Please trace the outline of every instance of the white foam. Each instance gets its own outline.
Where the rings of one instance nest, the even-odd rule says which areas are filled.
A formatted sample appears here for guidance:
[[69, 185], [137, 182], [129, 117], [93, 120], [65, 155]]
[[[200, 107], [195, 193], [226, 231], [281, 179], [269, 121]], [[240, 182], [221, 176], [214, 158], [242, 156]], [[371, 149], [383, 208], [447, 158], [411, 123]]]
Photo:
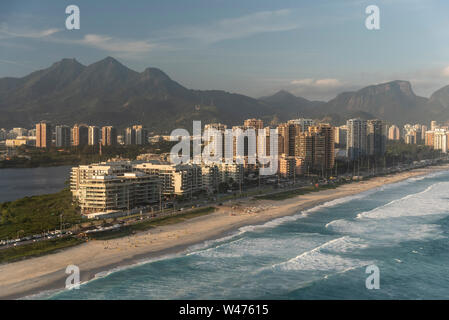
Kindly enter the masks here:
[[372, 262], [353, 259], [345, 258], [335, 253], [339, 253], [351, 251], [357, 248], [365, 248], [366, 246], [361, 239], [344, 236], [336, 239], [331, 240], [321, 245], [299, 255], [285, 262], [279, 263], [272, 266], [273, 270], [290, 271], [329, 271], [342, 272], [366, 265], [370, 264]]
[[408, 195], [400, 199], [395, 200], [383, 206], [374, 209], [370, 211], [361, 213], [357, 215], [357, 219], [389, 219], [399, 217], [432, 215], [444, 213], [446, 210], [447, 214], [449, 209], [447, 205], [448, 202], [446, 198], [449, 194], [449, 182], [441, 182], [430, 186], [424, 190], [418, 193]]

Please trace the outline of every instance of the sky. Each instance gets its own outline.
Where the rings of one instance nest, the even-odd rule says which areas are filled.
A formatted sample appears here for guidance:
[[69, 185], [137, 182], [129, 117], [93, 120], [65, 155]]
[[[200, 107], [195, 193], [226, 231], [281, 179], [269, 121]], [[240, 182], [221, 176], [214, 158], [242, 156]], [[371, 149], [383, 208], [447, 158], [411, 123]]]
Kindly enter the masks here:
[[[140, 72], [149, 67], [160, 68], [174, 80], [191, 89], [217, 89], [258, 97], [269, 95], [283, 89], [308, 99], [327, 100], [344, 91], [356, 90], [368, 85], [395, 80], [410, 80], [416, 94], [426, 96], [449, 83], [449, 1], [445, 0], [303, 0], [126, 0], [70, 0], [24, 0], [20, 1], [2, 0], [0, 4], [0, 77], [22, 77], [34, 71], [48, 67], [63, 58], [75, 58], [86, 66], [110, 55], [132, 69]], [[67, 5], [77, 5], [80, 10], [80, 30], [67, 30], [65, 23], [68, 16], [65, 12]], [[366, 9], [370, 4], [379, 6], [380, 30], [370, 30], [365, 27]]]

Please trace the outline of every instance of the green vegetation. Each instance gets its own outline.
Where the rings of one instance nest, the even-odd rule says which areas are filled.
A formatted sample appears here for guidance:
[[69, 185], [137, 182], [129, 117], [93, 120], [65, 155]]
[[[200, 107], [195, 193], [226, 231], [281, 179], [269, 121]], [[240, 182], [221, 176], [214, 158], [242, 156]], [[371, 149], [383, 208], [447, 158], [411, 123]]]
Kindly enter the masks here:
[[325, 185], [317, 187], [313, 186], [309, 186], [296, 189], [292, 190], [284, 191], [276, 193], [266, 195], [256, 196], [257, 199], [268, 200], [274, 200], [278, 201], [287, 199], [313, 192], [316, 192], [329, 189], [333, 189], [337, 188], [339, 184], [328, 184], [330, 185]]
[[402, 142], [389, 141], [387, 145], [385, 157], [386, 157], [386, 165], [389, 166], [393, 164], [397, 164], [400, 162], [406, 162], [419, 161], [427, 159], [432, 159], [436, 158], [440, 156], [440, 151], [432, 148], [428, 146], [411, 144], [406, 144]]
[[70, 192], [67, 188], [57, 193], [23, 198], [10, 202], [0, 203], [0, 239], [14, 239], [20, 237], [41, 233], [45, 230], [52, 230], [60, 228], [60, 214], [63, 214], [62, 220], [65, 229], [77, 223], [81, 222], [82, 218], [77, 207], [72, 202], [72, 197]]
[[427, 160], [439, 158], [441, 154], [439, 150], [435, 150], [431, 147], [423, 145], [407, 144], [402, 141], [388, 141], [386, 147], [386, 151], [385, 155], [380, 157], [369, 156], [354, 161], [350, 161], [337, 159], [335, 168], [333, 170], [333, 174], [338, 171], [338, 174], [356, 174], [375, 169], [377, 171], [384, 168], [397, 166], [399, 164], [409, 164], [415, 161]]
[[14, 247], [7, 248], [0, 251], [0, 263], [11, 262], [19, 260], [26, 258], [34, 257], [55, 252], [55, 251], [77, 245], [84, 241], [79, 239], [73, 238], [63, 238], [61, 239], [57, 239], [45, 241], [42, 241], [30, 244]]

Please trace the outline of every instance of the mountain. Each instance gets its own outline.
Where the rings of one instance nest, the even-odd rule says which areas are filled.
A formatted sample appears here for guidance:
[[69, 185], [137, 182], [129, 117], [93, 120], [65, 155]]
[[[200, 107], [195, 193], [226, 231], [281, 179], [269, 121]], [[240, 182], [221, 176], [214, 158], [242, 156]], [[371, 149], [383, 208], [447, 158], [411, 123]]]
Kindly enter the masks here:
[[113, 58], [109, 57], [85, 67], [74, 59], [64, 59], [43, 70], [37, 71], [23, 78], [0, 78], [0, 126], [30, 126], [43, 119], [50, 120], [56, 123], [72, 124], [76, 122], [83, 122], [101, 125], [108, 124], [123, 126], [139, 122], [157, 130], [170, 130], [178, 126], [191, 126], [192, 120], [215, 121], [222, 121], [229, 124], [240, 122], [252, 114], [262, 116], [269, 113], [269, 107], [255, 99], [241, 95], [228, 93], [223, 91], [203, 91], [187, 89], [173, 80], [161, 70], [154, 68], [148, 68], [141, 73], [131, 70]]
[[432, 111], [432, 113], [434, 113], [436, 117], [444, 117], [449, 111], [449, 85], [448, 85], [434, 92], [429, 99], [428, 104], [428, 109]]
[[332, 113], [336, 113], [345, 116], [350, 116], [359, 113], [368, 117], [373, 117], [388, 120], [400, 124], [411, 121], [419, 121], [425, 114], [427, 99], [422, 97], [416, 96], [413, 91], [410, 83], [406, 81], [397, 80], [394, 81], [366, 87], [354, 92], [347, 92], [339, 94], [337, 97], [329, 101], [324, 107], [323, 112]]
[[56, 124], [72, 125], [77, 122], [99, 125], [111, 124], [120, 127], [128, 126], [134, 123], [142, 123], [155, 132], [169, 132], [173, 129], [181, 127], [191, 129], [193, 119], [208, 122], [218, 121], [230, 125], [241, 124], [245, 118], [260, 117], [268, 124], [300, 117], [307, 117], [329, 121], [336, 124], [342, 124], [349, 117], [379, 118], [400, 124], [407, 122], [422, 122], [437, 118], [441, 121], [449, 119], [449, 85], [437, 91], [428, 99], [415, 95], [409, 82], [399, 80], [367, 87], [357, 91], [343, 93], [328, 102], [312, 101], [296, 96], [286, 91], [280, 91], [271, 96], [256, 99], [246, 96], [218, 90], [191, 90], [173, 80], [161, 70], [156, 68], [148, 68], [141, 72], [137, 72], [128, 68], [112, 57], [108, 57], [85, 67], [74, 59], [64, 59], [45, 69], [34, 72], [22, 78], [0, 78], [0, 127], [24, 126], [30, 127], [40, 120], [49, 120]]
[[265, 97], [258, 99], [274, 107], [279, 110], [284, 114], [290, 119], [299, 117], [303, 114], [310, 115], [314, 114], [314, 109], [325, 104], [324, 102], [318, 101], [311, 101], [301, 97], [296, 96], [284, 90], [281, 90], [273, 95]]

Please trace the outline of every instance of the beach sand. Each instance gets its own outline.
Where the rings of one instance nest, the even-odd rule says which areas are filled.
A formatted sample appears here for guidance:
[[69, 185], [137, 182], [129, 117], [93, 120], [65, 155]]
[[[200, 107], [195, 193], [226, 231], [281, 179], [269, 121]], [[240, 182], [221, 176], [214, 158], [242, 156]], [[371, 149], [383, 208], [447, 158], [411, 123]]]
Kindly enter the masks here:
[[149, 259], [182, 252], [191, 246], [209, 240], [221, 238], [243, 226], [261, 224], [273, 219], [294, 214], [306, 209], [314, 207], [325, 202], [360, 193], [383, 185], [401, 181], [409, 178], [428, 174], [432, 172], [449, 169], [449, 165], [445, 165], [414, 170], [344, 185], [337, 188], [311, 193], [280, 201], [245, 199], [230, 201], [219, 207], [216, 212], [184, 221], [179, 223], [159, 227], [127, 237], [105, 241], [101, 240], [87, 242], [78, 246], [47, 255], [11, 263], [0, 265], [0, 299], [15, 299], [49, 290], [64, 289], [67, 275], [65, 271], [68, 265], [75, 265], [79, 267], [82, 282], [90, 280], [100, 273], [120, 267], [128, 266]]

